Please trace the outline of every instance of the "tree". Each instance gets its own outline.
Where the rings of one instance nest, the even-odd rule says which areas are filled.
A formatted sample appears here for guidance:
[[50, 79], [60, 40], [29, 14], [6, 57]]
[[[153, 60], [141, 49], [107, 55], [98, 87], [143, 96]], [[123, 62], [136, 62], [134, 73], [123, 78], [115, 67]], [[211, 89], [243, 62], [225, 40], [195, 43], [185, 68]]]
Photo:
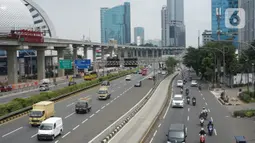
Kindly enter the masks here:
[[178, 62], [177, 60], [172, 57], [169, 57], [166, 62], [166, 66], [168, 73], [173, 73], [174, 69]]

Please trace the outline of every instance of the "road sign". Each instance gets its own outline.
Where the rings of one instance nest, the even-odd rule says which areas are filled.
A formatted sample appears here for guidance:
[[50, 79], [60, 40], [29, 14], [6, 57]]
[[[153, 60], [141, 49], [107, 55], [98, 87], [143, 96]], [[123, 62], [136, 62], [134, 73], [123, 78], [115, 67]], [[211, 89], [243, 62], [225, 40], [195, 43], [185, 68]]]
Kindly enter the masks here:
[[116, 58], [107, 58], [107, 62], [105, 66], [106, 67], [120, 67], [120, 59]]
[[59, 65], [60, 69], [72, 69], [72, 60], [59, 60]]
[[75, 60], [75, 62], [76, 68], [81, 69], [86, 69], [90, 67], [91, 65], [91, 60], [89, 59], [85, 59], [81, 60]]
[[138, 65], [138, 59], [136, 58], [124, 58], [124, 67], [137, 67]]

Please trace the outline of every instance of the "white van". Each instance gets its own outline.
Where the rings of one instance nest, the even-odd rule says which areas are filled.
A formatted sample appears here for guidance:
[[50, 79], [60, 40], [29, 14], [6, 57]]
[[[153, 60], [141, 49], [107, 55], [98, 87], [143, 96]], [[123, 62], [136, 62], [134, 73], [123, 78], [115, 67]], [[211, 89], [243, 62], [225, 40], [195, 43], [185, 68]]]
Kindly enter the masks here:
[[63, 125], [62, 118], [60, 117], [53, 117], [49, 118], [42, 122], [38, 130], [37, 137], [38, 140], [49, 139], [54, 140], [59, 134], [60, 136], [63, 131]]

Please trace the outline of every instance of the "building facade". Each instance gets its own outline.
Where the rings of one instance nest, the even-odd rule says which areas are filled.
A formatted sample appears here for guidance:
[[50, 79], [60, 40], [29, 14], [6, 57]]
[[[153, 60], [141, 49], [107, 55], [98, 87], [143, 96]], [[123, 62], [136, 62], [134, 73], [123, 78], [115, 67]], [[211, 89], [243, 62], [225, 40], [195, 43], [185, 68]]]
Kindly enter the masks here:
[[112, 8], [101, 8], [100, 15], [101, 13], [101, 43], [108, 43], [110, 39], [112, 39], [117, 40], [118, 44], [126, 44], [131, 43], [131, 28], [130, 9], [130, 4], [129, 2], [125, 2], [124, 5], [120, 5]]
[[[211, 14], [212, 14], [211, 18], [212, 18], [211, 22], [212, 32], [212, 39], [215, 40], [231, 40], [235, 41], [232, 43], [236, 46], [238, 46], [238, 29], [230, 29], [226, 27], [225, 22], [225, 12], [227, 8], [238, 8], [238, 0], [212, 0], [212, 5], [211, 3], [212, 9], [210, 10], [212, 10]], [[218, 36], [218, 29], [220, 29], [220, 36]], [[220, 18], [218, 20], [218, 13]]]
[[[140, 45], [144, 44], [144, 28], [142, 27], [135, 27], [134, 30], [134, 44], [135, 42], [138, 46], [138, 44]], [[139, 40], [139, 43], [138, 42], [137, 40]]]
[[[239, 42], [251, 43], [252, 42], [255, 40], [255, 1], [253, 0], [239, 0], [238, 3], [240, 8], [243, 8], [245, 11], [245, 27], [241, 29], [239, 29], [238, 34], [238, 38]], [[247, 45], [245, 44], [240, 43], [240, 46], [239, 46], [241, 49], [247, 47]]]
[[205, 45], [209, 42], [213, 41], [212, 40], [212, 31], [207, 30], [203, 30], [205, 31], [202, 33], [202, 44]]
[[164, 47], [168, 46], [167, 41], [167, 40], [169, 36], [169, 32], [166, 30], [168, 30], [167, 26], [168, 22], [168, 15], [167, 6], [163, 6], [161, 10], [161, 41], [162, 41], [161, 45]]
[[185, 47], [186, 45], [186, 36], [184, 20], [184, 1], [182, 0], [167, 0], [168, 21], [167, 26], [167, 32], [169, 32], [169, 36], [167, 39], [167, 46], [171, 46], [178, 47], [178, 46]]

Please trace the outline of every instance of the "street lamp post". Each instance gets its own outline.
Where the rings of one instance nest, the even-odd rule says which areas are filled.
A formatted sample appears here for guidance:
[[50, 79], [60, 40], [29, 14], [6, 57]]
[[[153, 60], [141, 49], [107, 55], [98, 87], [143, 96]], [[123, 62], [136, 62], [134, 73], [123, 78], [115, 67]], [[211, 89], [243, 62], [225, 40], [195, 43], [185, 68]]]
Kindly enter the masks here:
[[254, 79], [255, 81], [254, 74], [254, 63], [252, 63], [252, 80], [253, 90], [253, 94], [255, 94], [255, 86]]

